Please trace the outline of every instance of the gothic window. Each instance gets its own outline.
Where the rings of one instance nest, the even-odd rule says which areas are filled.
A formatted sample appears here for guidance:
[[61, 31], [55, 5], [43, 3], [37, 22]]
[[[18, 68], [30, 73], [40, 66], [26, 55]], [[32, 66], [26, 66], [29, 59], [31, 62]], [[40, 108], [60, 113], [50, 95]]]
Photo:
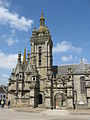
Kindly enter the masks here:
[[81, 94], [85, 93], [86, 91], [85, 86], [86, 88], [85, 77], [83, 76], [81, 77], [80, 78], [80, 84]]
[[39, 61], [39, 66], [41, 66], [41, 46], [39, 46], [39, 60], [38, 63]]

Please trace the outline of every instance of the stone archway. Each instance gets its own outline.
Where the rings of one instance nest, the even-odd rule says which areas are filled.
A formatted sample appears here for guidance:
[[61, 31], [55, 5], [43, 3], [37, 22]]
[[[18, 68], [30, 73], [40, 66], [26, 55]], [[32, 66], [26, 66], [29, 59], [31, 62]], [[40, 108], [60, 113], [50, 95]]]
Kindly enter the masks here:
[[64, 107], [64, 94], [59, 92], [55, 94], [54, 99], [54, 107], [55, 109], [59, 108]]

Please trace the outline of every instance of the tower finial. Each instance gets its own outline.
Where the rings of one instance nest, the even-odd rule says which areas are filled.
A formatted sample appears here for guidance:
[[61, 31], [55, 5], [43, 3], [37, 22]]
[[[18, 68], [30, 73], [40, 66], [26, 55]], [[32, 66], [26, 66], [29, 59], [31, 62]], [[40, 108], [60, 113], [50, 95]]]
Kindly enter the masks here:
[[81, 58], [81, 63], [82, 61], [82, 56]]
[[43, 9], [42, 8], [41, 15], [43, 18], [44, 16]]
[[45, 23], [44, 24], [45, 21], [43, 11], [42, 11], [40, 19], [40, 27], [44, 27]]
[[23, 61], [23, 64], [25, 64], [26, 60], [26, 49], [24, 49]]
[[83, 63], [83, 58], [81, 56], [80, 63]]
[[82, 61], [82, 56], [81, 58], [81, 63]]

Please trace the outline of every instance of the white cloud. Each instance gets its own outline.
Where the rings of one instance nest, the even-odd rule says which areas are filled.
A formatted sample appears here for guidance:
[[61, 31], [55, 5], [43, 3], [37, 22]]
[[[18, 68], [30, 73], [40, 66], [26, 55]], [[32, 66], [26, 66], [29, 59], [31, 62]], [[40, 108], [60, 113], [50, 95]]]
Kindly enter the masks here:
[[10, 6], [10, 2], [7, 0], [0, 0], [0, 6], [5, 7], [9, 7]]
[[14, 44], [19, 42], [19, 40], [17, 39], [14, 40], [11, 36], [10, 38], [6, 39], [6, 42], [8, 43], [8, 47], [9, 46], [15, 45]]
[[17, 62], [18, 55], [16, 54], [6, 54], [0, 51], [0, 68], [10, 69], [14, 68]]
[[8, 79], [9, 77], [9, 75], [7, 74], [2, 74], [2, 76], [4, 79]]
[[75, 47], [70, 43], [72, 42], [62, 41], [61, 43], [57, 43], [55, 47], [53, 49], [54, 54], [55, 53], [68, 52], [68, 51], [80, 53], [82, 50], [83, 49]]
[[15, 29], [11, 29], [11, 32], [14, 36], [16, 32], [16, 30]]
[[61, 59], [63, 62], [67, 62], [72, 60], [72, 55], [68, 56], [69, 57], [65, 56], [61, 57]]
[[11, 34], [6, 35], [8, 34], [4, 34], [2, 35], [2, 39], [9, 45], [7, 46], [11, 46], [19, 42], [18, 37], [17, 39], [16, 34], [14, 30], [13, 31], [12, 29]]
[[82, 58], [82, 61], [85, 63], [87, 63], [87, 59], [86, 58]]
[[33, 20], [29, 19], [27, 19], [23, 16], [20, 17], [19, 14], [10, 12], [8, 8], [6, 8], [6, 5], [7, 3], [7, 7], [8, 5], [9, 7], [8, 2], [5, 4], [6, 3], [3, 2], [7, 0], [2, 1], [3, 0], [0, 0], [1, 1], [0, 5], [0, 24], [6, 25], [4, 24], [9, 24], [11, 28], [24, 31], [28, 31], [30, 29], [33, 22]]
[[[10, 76], [10, 73], [6, 73], [4, 72], [0, 75], [1, 77], [0, 84], [3, 85], [7, 85], [8, 84], [8, 80]], [[9, 70], [9, 72], [10, 72], [10, 71]]]

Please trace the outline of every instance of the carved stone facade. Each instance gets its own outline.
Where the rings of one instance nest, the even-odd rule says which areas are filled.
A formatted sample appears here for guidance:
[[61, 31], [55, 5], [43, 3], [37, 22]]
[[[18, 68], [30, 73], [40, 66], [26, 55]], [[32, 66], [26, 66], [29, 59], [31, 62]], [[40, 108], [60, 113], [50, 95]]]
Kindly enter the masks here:
[[73, 109], [83, 109], [90, 108], [90, 64], [84, 64], [81, 60], [80, 64], [76, 65], [53, 66], [53, 60], [52, 53], [53, 43], [52, 41], [50, 32], [45, 24], [45, 20], [43, 14], [41, 14], [40, 22], [40, 26], [38, 30], [37, 31], [35, 27], [33, 31], [32, 32], [32, 36], [30, 41], [31, 45], [31, 57], [29, 51], [27, 54], [27, 61], [26, 58], [26, 51], [24, 51], [23, 63], [21, 60], [21, 52], [19, 52], [18, 57], [16, 68], [14, 69], [13, 70], [9, 79], [8, 86], [8, 99], [12, 101], [11, 102], [12, 106], [21, 106], [25, 105], [26, 106], [39, 107], [43, 107], [53, 109], [66, 109], [64, 108]]

